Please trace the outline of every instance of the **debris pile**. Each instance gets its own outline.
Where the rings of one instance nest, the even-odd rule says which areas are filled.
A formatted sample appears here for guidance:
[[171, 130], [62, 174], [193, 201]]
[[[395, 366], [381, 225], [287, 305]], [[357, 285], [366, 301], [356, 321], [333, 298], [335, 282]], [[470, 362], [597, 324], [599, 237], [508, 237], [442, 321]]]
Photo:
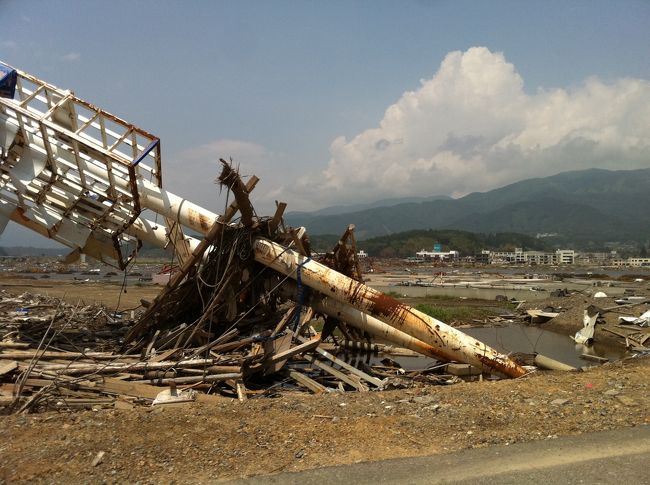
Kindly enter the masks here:
[[[351, 390], [362, 391], [427, 384], [453, 384], [460, 379], [444, 373], [445, 366], [408, 372], [389, 358], [376, 365], [350, 364], [325, 349], [336, 350], [335, 341], [346, 347], [366, 348], [367, 342], [352, 344], [332, 335], [328, 343], [310, 325], [301, 336], [289, 328], [276, 332], [250, 323], [222, 332], [220, 336], [203, 345], [184, 344], [186, 334], [205, 335], [194, 331], [196, 325], [183, 325], [163, 331], [155, 330], [146, 346], [134, 354], [137, 344], [123, 353], [124, 337], [137, 321], [124, 314], [116, 314], [101, 306], [70, 305], [58, 299], [28, 294], [14, 296], [2, 291], [0, 305], [2, 323], [0, 327], [0, 408], [8, 412], [110, 408], [127, 409], [138, 404], [153, 405], [212, 400], [227, 397], [242, 399], [264, 395], [275, 395], [279, 391], [304, 390], [316, 393]], [[297, 308], [292, 306], [280, 314], [276, 327], [292, 324]], [[373, 343], [372, 350], [388, 353], [393, 349]], [[304, 314], [300, 321], [309, 321]], [[242, 334], [247, 326], [251, 330]]]
[[[18, 298], [4, 295], [1, 309], [6, 317], [0, 326], [0, 406], [11, 412], [94, 407], [128, 407], [140, 403], [165, 404], [232, 397], [241, 400], [277, 392], [278, 388], [307, 390], [313, 393], [366, 390], [409, 386], [416, 382], [443, 384], [458, 382], [456, 377], [445, 374], [445, 363], [455, 360], [440, 335], [441, 346], [434, 347], [375, 318], [372, 313], [387, 319], [412, 317], [416, 320], [429, 317], [363, 285], [355, 250], [354, 227], [350, 225], [332, 251], [321, 257], [317, 269], [336, 281], [324, 287], [334, 293], [340, 281], [347, 282], [344, 290], [350, 293], [348, 300], [361, 308], [365, 297], [372, 304], [367, 313], [336, 302], [304, 283], [313, 257], [305, 230], [285, 227], [282, 216], [286, 204], [279, 204], [274, 217], [257, 217], [247, 195], [258, 180], [254, 176], [245, 185], [235, 170], [224, 160], [219, 182], [236, 198], [191, 253], [177, 254], [182, 263], [153, 302], [143, 301], [144, 310], [119, 315], [97, 306], [72, 306], [59, 301], [25, 294]], [[409, 373], [389, 359], [376, 367], [362, 362], [355, 367], [326, 350], [348, 345], [371, 346], [371, 333], [420, 354], [437, 357], [444, 365]], [[472, 365], [479, 371], [494, 370], [507, 375], [522, 375], [525, 371], [513, 361], [438, 321], [436, 333], [446, 330], [450, 348], [456, 337], [460, 346], [471, 344]], [[278, 254], [265, 254], [269, 261], [260, 262], [260, 237], [266, 246], [282, 248]], [[287, 270], [286, 253], [301, 258], [295, 269]], [[238, 223], [230, 223], [238, 210], [241, 216]]]

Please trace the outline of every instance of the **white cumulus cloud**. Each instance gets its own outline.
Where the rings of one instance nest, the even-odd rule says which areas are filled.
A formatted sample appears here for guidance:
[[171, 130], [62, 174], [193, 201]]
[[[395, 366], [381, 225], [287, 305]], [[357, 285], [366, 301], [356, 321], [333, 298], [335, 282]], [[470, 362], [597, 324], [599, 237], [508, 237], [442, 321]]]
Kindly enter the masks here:
[[532, 95], [524, 92], [524, 80], [502, 54], [483, 47], [474, 47], [464, 52], [451, 52], [443, 60], [438, 71], [431, 79], [423, 80], [419, 89], [405, 92], [396, 103], [388, 107], [378, 126], [364, 131], [350, 139], [340, 137], [331, 142], [329, 163], [322, 173], [303, 178], [284, 192], [294, 203], [325, 205], [334, 202], [368, 200], [408, 194], [430, 195], [441, 194], [457, 195], [486, 190], [529, 177], [549, 175], [563, 171], [594, 167], [616, 169], [650, 167], [650, 81], [639, 79], [620, 79], [607, 83], [594, 77], [571, 89], [540, 89]]

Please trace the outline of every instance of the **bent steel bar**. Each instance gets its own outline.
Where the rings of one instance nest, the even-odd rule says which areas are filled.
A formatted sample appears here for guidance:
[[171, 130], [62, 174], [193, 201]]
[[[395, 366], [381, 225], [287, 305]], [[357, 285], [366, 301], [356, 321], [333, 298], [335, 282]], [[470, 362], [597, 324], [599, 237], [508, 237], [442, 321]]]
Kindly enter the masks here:
[[431, 346], [437, 356], [448, 361], [458, 361], [474, 365], [480, 368], [488, 367], [511, 377], [520, 377], [527, 372], [507, 356], [500, 353], [477, 340], [364, 284], [337, 272], [286, 247], [265, 239], [259, 238], [254, 243], [255, 260], [285, 275], [295, 278], [300, 267], [302, 283], [337, 301], [348, 304], [362, 312], [373, 316], [385, 323]]

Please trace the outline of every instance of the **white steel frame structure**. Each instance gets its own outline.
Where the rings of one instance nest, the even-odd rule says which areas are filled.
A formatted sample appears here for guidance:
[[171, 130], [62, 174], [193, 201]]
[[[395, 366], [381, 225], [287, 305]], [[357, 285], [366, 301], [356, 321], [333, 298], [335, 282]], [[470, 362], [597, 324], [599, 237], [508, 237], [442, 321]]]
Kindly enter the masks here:
[[162, 215], [174, 234], [173, 243], [184, 239], [185, 253], [197, 242], [176, 234], [180, 229], [172, 219], [203, 232], [213, 223], [216, 215], [162, 190], [160, 141], [157, 137], [77, 97], [70, 91], [60, 89], [19, 70], [0, 64], [6, 70], [13, 70], [15, 78], [15, 91], [12, 97], [0, 97], [0, 200], [1, 230], [9, 219], [79, 251], [124, 268], [128, 259], [123, 248], [134, 249], [138, 239], [148, 240], [158, 245], [167, 238], [168, 232], [164, 226], [139, 217], [143, 209], [149, 208]]

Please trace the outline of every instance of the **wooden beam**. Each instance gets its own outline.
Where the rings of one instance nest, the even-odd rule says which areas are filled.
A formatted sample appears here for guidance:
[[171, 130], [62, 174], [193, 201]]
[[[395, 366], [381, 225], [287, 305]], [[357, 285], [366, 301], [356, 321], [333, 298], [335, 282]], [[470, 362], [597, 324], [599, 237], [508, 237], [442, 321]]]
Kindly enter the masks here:
[[281, 221], [282, 221], [282, 217], [287, 206], [287, 203], [283, 202], [276, 202], [276, 211], [273, 217], [269, 223], [269, 229], [271, 233], [275, 232], [279, 226]]
[[[322, 356], [326, 358], [335, 364], [345, 369], [351, 373], [368, 382], [378, 387], [382, 387], [384, 385], [384, 381], [368, 374], [362, 371], [342, 360], [336, 357], [330, 353], [320, 348], [316, 348], [316, 352]], [[298, 340], [302, 342], [306, 341], [305, 337], [297, 336]]]
[[0, 376], [2, 376], [11, 372], [18, 368], [18, 362], [16, 361], [0, 361]]
[[312, 355], [308, 354], [304, 354], [303, 358], [317, 367], [326, 372], [330, 374], [359, 391], [363, 392], [369, 390], [362, 384], [352, 379], [347, 375], [340, 371], [320, 361]]
[[282, 352], [277, 353], [266, 360], [267, 363], [274, 363], [289, 359], [295, 355], [306, 352], [310, 351], [316, 348], [321, 342], [320, 335], [315, 338], [307, 341]]
[[309, 377], [303, 374], [296, 370], [285, 370], [283, 374], [289, 377], [295, 381], [300, 385], [306, 388], [315, 394], [320, 394], [326, 392], [327, 388]]

